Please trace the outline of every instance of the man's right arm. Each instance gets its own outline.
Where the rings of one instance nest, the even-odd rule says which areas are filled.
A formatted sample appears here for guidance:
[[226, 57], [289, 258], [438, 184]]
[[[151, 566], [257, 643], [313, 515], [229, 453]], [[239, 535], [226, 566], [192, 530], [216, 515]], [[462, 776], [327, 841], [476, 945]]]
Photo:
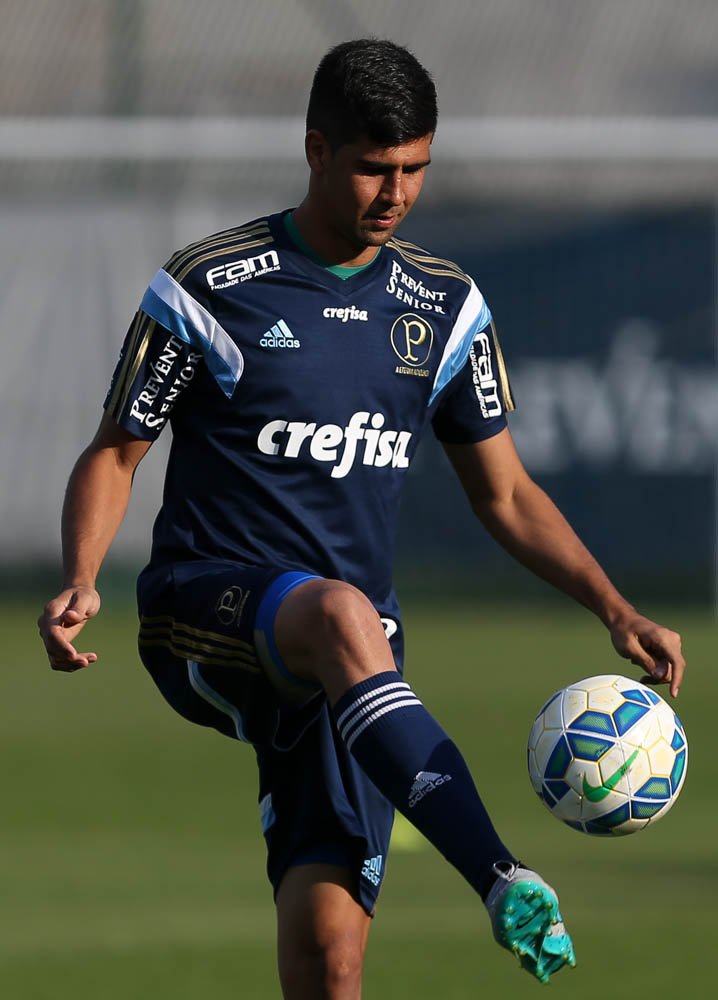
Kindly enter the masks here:
[[53, 670], [71, 672], [97, 661], [96, 653], [79, 653], [73, 642], [86, 622], [100, 610], [100, 598], [95, 588], [95, 581], [104, 558], [123, 520], [129, 500], [134, 472], [150, 446], [150, 441], [138, 439], [120, 427], [113, 418], [105, 414], [93, 440], [77, 461], [69, 479], [62, 515], [63, 590], [46, 605], [38, 621], [39, 629]]

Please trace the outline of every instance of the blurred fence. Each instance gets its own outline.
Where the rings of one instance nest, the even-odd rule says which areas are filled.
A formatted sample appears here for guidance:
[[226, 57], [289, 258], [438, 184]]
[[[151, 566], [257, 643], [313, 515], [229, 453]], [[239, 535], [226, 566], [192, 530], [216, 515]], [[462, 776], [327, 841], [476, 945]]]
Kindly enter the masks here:
[[[0, 561], [7, 566], [57, 560], [60, 500], [69, 468], [93, 430], [122, 336], [149, 278], [175, 248], [201, 235], [294, 203], [303, 195], [302, 116], [313, 68], [328, 46], [345, 38], [373, 34], [408, 44], [436, 76], [442, 112], [431, 173], [422, 201], [403, 235], [457, 260], [475, 275], [496, 316], [520, 408], [511, 423], [524, 459], [614, 575], [670, 596], [714, 592], [718, 447], [718, 383], [716, 376], [716, 169], [718, 165], [718, 9], [712, 0], [611, 0], [578, 6], [571, 0], [450, 0], [431, 8], [408, 1], [209, 0], [200, 7], [183, 0], [4, 0], [0, 55], [0, 262], [4, 279], [0, 315], [3, 491], [0, 497]], [[434, 446], [428, 441], [411, 473], [399, 547], [400, 561], [430, 582], [475, 573], [491, 582], [509, 572], [504, 558], [476, 529]], [[141, 561], [160, 494], [163, 442], [140, 471], [133, 506], [113, 556], [119, 563]]]

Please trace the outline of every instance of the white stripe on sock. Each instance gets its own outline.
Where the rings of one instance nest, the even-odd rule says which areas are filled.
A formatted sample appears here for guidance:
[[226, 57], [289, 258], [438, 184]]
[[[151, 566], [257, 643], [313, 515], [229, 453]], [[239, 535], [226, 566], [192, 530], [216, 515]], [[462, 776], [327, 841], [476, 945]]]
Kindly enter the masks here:
[[351, 751], [352, 746], [357, 738], [365, 729], [376, 721], [380, 717], [387, 713], [399, 708], [422, 704], [417, 698], [412, 697], [402, 701], [392, 703], [379, 710], [368, 718], [360, 725], [346, 742], [347, 750]]
[[341, 714], [337, 720], [337, 726], [341, 727], [344, 719], [358, 707], [367, 701], [386, 691], [401, 688], [409, 691], [409, 685], [403, 681], [389, 683], [360, 696]]
[[339, 727], [342, 737], [345, 741], [350, 736], [350, 732], [357, 724], [361, 722], [362, 718], [373, 712], [381, 705], [393, 700], [398, 700], [409, 696], [415, 697], [408, 685], [403, 689], [379, 696], [372, 699], [365, 704], [357, 707], [357, 711]]

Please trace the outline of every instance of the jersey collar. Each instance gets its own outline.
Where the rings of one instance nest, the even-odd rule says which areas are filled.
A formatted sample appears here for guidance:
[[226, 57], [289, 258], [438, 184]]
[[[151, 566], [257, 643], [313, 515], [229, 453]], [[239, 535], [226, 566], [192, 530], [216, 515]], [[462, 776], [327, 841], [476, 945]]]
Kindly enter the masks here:
[[380, 250], [371, 262], [365, 265], [350, 268], [338, 265], [330, 265], [323, 261], [303, 240], [291, 218], [291, 209], [269, 217], [269, 222], [276, 244], [281, 248], [292, 253], [295, 265], [316, 281], [335, 291], [347, 293], [353, 292], [372, 281], [386, 269], [387, 255]]

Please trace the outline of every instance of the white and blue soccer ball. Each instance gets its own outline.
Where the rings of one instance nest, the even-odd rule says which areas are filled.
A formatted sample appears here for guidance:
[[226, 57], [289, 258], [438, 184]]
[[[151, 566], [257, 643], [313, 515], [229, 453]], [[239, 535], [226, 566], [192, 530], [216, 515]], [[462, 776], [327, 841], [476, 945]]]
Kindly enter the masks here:
[[685, 780], [688, 750], [684, 728], [672, 708], [650, 687], [619, 675], [601, 675], [580, 680], [555, 693], [540, 711], [532, 726], [528, 743], [528, 769], [533, 788], [552, 814], [575, 830], [594, 835], [623, 835], [639, 831], [667, 814], [678, 796]]

